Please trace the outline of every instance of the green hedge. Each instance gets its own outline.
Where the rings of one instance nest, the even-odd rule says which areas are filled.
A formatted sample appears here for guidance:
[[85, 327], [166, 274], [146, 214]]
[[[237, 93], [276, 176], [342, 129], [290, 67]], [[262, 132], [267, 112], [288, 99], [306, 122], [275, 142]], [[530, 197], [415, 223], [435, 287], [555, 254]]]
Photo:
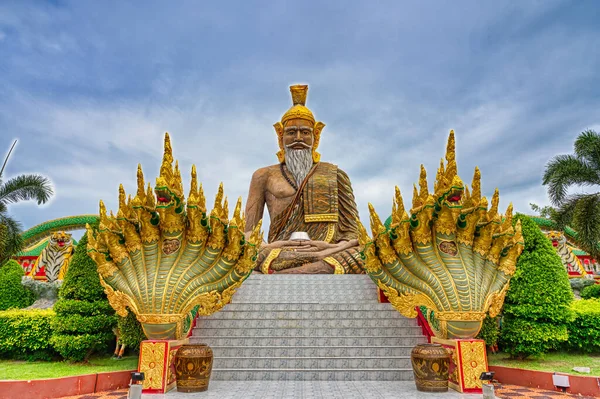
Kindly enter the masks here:
[[140, 324], [133, 313], [130, 311], [126, 317], [118, 317], [118, 326], [120, 335], [119, 338], [119, 344], [123, 344], [126, 346], [126, 350], [138, 351], [139, 349], [140, 342], [146, 339], [146, 337]]
[[21, 283], [21, 280], [24, 275], [24, 269], [14, 260], [10, 260], [0, 268], [0, 310], [5, 310], [14, 308], [19, 309], [24, 308], [31, 305], [35, 299], [33, 293], [25, 288]]
[[523, 359], [531, 355], [541, 354], [560, 347], [568, 338], [567, 325], [575, 318], [570, 306], [573, 300], [573, 294], [565, 268], [550, 241], [541, 231], [535, 222], [523, 215], [517, 215], [514, 221], [521, 220], [525, 247], [517, 263], [515, 275], [512, 277], [503, 310], [504, 319], [500, 339], [502, 349], [517, 358]]
[[484, 340], [487, 346], [492, 347], [496, 345], [498, 340], [499, 334], [498, 317], [492, 318], [488, 315], [483, 321], [481, 330], [480, 331], [476, 338]]
[[572, 306], [575, 313], [575, 319], [569, 324], [568, 329], [569, 338], [568, 342], [570, 349], [590, 353], [600, 353], [600, 299], [588, 299], [575, 301]]
[[592, 285], [584, 288], [581, 292], [581, 296], [583, 299], [600, 298], [600, 285]]
[[16, 310], [0, 311], [0, 357], [12, 359], [33, 360], [51, 360], [56, 354], [51, 345], [52, 323], [56, 313], [49, 309], [44, 310], [34, 309], [30, 310]]
[[109, 305], [99, 280], [96, 264], [87, 254], [87, 235], [84, 235], [78, 245], [62, 285], [59, 291], [59, 299], [54, 308], [57, 315], [53, 324], [54, 332], [51, 340], [56, 350], [66, 359], [72, 361], [85, 361], [94, 352], [107, 353], [113, 345], [114, 336], [112, 329], [116, 324], [117, 320], [113, 310]]

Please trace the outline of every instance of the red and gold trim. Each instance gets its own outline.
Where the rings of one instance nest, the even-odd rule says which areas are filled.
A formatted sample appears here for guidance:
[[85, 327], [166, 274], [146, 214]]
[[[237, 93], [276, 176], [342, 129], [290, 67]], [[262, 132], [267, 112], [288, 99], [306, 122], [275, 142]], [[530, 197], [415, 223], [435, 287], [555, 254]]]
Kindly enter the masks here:
[[452, 354], [449, 369], [449, 387], [461, 393], [482, 393], [482, 382], [479, 378], [482, 372], [488, 371], [488, 367], [485, 343], [483, 340], [478, 340], [474, 339], [468, 340], [463, 339], [451, 340], [432, 337], [430, 342], [440, 344]]
[[144, 340], [140, 345], [140, 354], [139, 358], [138, 371], [144, 372], [145, 376], [142, 393], [147, 394], [163, 394], [176, 387], [176, 382], [174, 364], [174, 358], [178, 348], [189, 341], [185, 339], [183, 340]]

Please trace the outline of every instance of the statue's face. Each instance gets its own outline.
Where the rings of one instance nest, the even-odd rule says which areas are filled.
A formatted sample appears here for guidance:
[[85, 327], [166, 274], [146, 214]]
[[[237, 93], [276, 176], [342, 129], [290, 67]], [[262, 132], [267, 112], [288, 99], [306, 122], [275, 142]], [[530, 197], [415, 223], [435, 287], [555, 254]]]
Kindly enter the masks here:
[[312, 147], [314, 141], [313, 128], [313, 124], [309, 121], [302, 119], [291, 119], [285, 123], [284, 127], [283, 142], [284, 146], [293, 149], [302, 149], [308, 147], [306, 146]]

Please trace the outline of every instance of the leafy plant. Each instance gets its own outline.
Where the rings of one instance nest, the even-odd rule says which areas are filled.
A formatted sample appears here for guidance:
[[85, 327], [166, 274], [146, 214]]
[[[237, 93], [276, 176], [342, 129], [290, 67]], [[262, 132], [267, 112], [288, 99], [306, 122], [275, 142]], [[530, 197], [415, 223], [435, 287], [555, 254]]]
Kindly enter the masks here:
[[498, 340], [499, 334], [498, 317], [491, 318], [488, 314], [484, 320], [482, 324], [482, 328], [476, 338], [479, 339], [483, 339], [488, 347], [494, 348], [496, 345]]
[[130, 311], [126, 317], [118, 317], [119, 341], [120, 344], [124, 344], [127, 350], [138, 351], [141, 341], [145, 340], [146, 338], [140, 323], [136, 318], [134, 313]]
[[29, 310], [16, 310], [0, 311], [0, 357], [5, 358], [28, 360], [51, 360], [56, 354], [50, 342], [52, 331], [52, 322], [56, 314], [50, 309], [41, 310], [37, 309]]
[[581, 292], [581, 296], [583, 299], [600, 298], [600, 285], [592, 285], [585, 287]]
[[4, 264], [10, 257], [17, 254], [23, 248], [23, 242], [21, 236], [21, 227], [20, 223], [8, 215], [8, 204], [17, 203], [22, 201], [33, 200], [37, 201], [38, 205], [45, 203], [50, 199], [53, 194], [51, 183], [46, 177], [35, 174], [21, 175], [17, 176], [6, 181], [3, 181], [3, 173], [10, 156], [16, 144], [16, 139], [6, 157], [0, 171], [0, 265]]
[[85, 234], [78, 245], [62, 285], [59, 291], [59, 299], [54, 307], [57, 315], [53, 323], [54, 331], [51, 340], [55, 348], [63, 358], [72, 361], [86, 361], [93, 352], [107, 352], [114, 337], [112, 330], [117, 321], [113, 310], [108, 303], [99, 279], [94, 261], [87, 255], [87, 237]]
[[557, 348], [568, 339], [567, 324], [573, 320], [574, 314], [570, 307], [573, 297], [573, 293], [570, 287], [567, 274], [558, 255], [549, 241], [534, 222], [524, 215], [517, 215], [514, 221], [521, 220], [525, 247], [517, 263], [515, 274], [511, 280], [510, 288], [507, 294], [503, 310], [504, 320], [501, 335], [502, 348], [516, 358], [523, 359], [531, 355], [540, 354]]
[[5, 310], [13, 308], [19, 309], [31, 305], [34, 301], [34, 294], [21, 285], [21, 280], [24, 275], [24, 271], [21, 265], [17, 262], [13, 260], [9, 260], [0, 270], [0, 310]]
[[600, 239], [600, 193], [580, 193], [569, 195], [568, 190], [573, 186], [596, 186], [600, 184], [600, 134], [592, 130], [588, 130], [581, 133], [577, 138], [574, 144], [574, 154], [556, 156], [548, 163], [543, 178], [543, 184], [548, 187], [548, 194], [552, 203], [557, 209], [553, 216], [561, 229], [567, 224], [578, 232], [577, 242], [580, 247], [596, 259], [600, 259], [600, 247], [598, 243]]
[[596, 353], [600, 352], [600, 299], [588, 299], [575, 301], [572, 306], [575, 313], [575, 318], [568, 326], [568, 330], [569, 338], [568, 342], [569, 346], [572, 350], [576, 350], [588, 353]]

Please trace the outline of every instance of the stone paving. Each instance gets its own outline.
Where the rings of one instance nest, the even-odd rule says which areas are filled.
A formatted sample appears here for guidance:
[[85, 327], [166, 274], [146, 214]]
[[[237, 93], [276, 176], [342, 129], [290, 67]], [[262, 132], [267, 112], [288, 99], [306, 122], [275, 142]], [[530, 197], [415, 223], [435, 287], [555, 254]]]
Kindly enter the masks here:
[[[209, 391], [198, 393], [181, 393], [172, 391], [164, 395], [143, 395], [142, 399], [322, 399], [427, 399], [439, 398], [472, 399], [481, 398], [481, 395], [460, 394], [451, 390], [445, 393], [426, 393], [417, 391], [414, 382], [406, 381], [290, 381], [250, 381], [246, 382], [238, 381], [210, 381]], [[531, 388], [507, 385], [496, 385], [496, 397], [500, 399], [518, 398], [525, 399], [544, 399], [575, 398], [584, 399], [585, 397]], [[126, 389], [112, 392], [100, 393], [72, 397], [68, 399], [127, 399]]]

